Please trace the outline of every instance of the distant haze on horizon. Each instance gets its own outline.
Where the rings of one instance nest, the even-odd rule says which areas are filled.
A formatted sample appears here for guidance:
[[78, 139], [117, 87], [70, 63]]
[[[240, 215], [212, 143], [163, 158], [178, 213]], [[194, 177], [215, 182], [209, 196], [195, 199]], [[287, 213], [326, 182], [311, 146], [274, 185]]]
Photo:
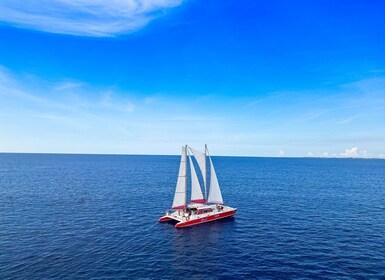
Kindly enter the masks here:
[[184, 143], [201, 150], [206, 142], [213, 155], [272, 157], [308, 157], [385, 158], [385, 2], [372, 0], [364, 1], [293, 1], [275, 0], [267, 2], [253, 1], [152, 0], [96, 1], [86, 0], [64, 1], [55, 0], [49, 1], [38, 0], [33, 3], [5, 0], [0, 5], [0, 152], [103, 154], [134, 154], [177, 155]]

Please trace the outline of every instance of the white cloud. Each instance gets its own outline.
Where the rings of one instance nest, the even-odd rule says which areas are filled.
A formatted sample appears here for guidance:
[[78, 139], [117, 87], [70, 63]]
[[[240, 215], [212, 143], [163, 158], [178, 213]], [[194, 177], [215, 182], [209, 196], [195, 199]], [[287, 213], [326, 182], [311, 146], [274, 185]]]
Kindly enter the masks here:
[[94, 111], [99, 113], [104, 112], [107, 114], [112, 112], [125, 113], [130, 113], [134, 111], [134, 104], [120, 93], [115, 91], [95, 88], [86, 83], [77, 81], [69, 81], [65, 80], [60, 82], [52, 83], [47, 82], [35, 77], [32, 79], [27, 75], [17, 75], [0, 65], [0, 96], [9, 100], [17, 100], [25, 106], [34, 106], [34, 108], [41, 110], [39, 114], [35, 114], [34, 117], [38, 116], [42, 118], [57, 119], [62, 119], [59, 117], [52, 117], [52, 113], [41, 114], [42, 111], [58, 111], [65, 114], [74, 113], [90, 113]]
[[340, 155], [343, 157], [357, 157], [358, 155], [358, 147], [353, 147], [350, 149], [346, 149], [345, 152], [341, 153]]
[[361, 150], [357, 148], [359, 147], [351, 147], [353, 148], [344, 149], [346, 150], [342, 153], [340, 153], [340, 156], [343, 157], [347, 157], [351, 158], [358, 157], [363, 158], [372, 157], [372, 154], [369, 153], [365, 150]]
[[86, 84], [83, 83], [71, 81], [64, 81], [66, 82], [61, 82], [56, 85], [53, 89], [55, 91], [59, 91], [74, 90], [82, 87]]
[[310, 157], [334, 158], [381, 158], [385, 157], [385, 155], [383, 154], [375, 154], [371, 153], [366, 150], [362, 150], [357, 147], [353, 147], [351, 148], [345, 149], [345, 151], [341, 153], [337, 153], [325, 151], [326, 152], [315, 153], [308, 151], [307, 156]]
[[135, 31], [143, 27], [152, 20], [157, 17], [164, 14], [165, 10], [180, 5], [184, 0], [44, 0], [26, 1], [2, 0], [0, 3], [0, 22], [4, 22], [14, 26], [53, 33], [67, 34], [81, 36], [94, 36], [98, 37], [109, 36]]
[[285, 154], [283, 150], [281, 149], [279, 152], [279, 156], [284, 156]]
[[337, 124], [341, 125], [350, 123], [351, 122], [357, 118], [358, 117], [350, 117], [348, 118], [347, 118], [337, 121]]

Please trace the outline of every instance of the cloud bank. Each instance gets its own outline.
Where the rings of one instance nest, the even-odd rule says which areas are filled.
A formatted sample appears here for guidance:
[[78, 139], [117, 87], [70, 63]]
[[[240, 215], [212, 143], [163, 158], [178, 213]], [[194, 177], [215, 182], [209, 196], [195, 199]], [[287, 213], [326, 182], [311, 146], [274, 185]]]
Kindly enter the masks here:
[[[357, 148], [359, 147], [353, 147], [349, 149], [345, 149], [345, 151], [339, 155], [342, 157], [349, 157], [347, 158], [361, 157], [365, 158], [368, 157], [372, 157], [372, 155], [368, 154], [369, 153], [365, 150], [361, 150]], [[378, 155], [376, 156], [381, 158], [381, 155]]]
[[143, 27], [152, 20], [164, 14], [166, 10], [177, 6], [181, 4], [184, 0], [44, 0], [26, 1], [4, 0], [0, 2], [0, 21], [13, 26], [47, 32], [80, 36], [90, 36], [97, 37], [114, 36], [119, 34], [133, 32]]
[[[18, 73], [0, 66], [0, 152], [33, 152], [161, 154], [173, 154], [179, 151], [178, 147], [186, 143], [198, 147], [204, 142], [215, 148], [212, 154], [221, 155], [272, 156], [297, 157], [384, 158], [384, 108], [385, 102], [383, 91], [365, 91], [356, 95], [348, 94], [344, 91], [327, 97], [308, 97], [301, 95], [290, 100], [286, 98], [286, 105], [276, 111], [276, 98], [263, 100], [248, 108], [249, 100], [232, 99], [224, 100], [218, 95], [196, 97], [194, 101], [190, 95], [182, 94], [178, 96], [164, 92], [145, 93], [127, 91], [116, 86], [97, 86], [69, 78], [49, 80], [32, 73]], [[349, 116], [357, 116], [353, 121], [337, 125], [337, 120], [349, 118]], [[385, 86], [385, 80], [376, 80], [378, 86], [374, 89]], [[243, 110], [233, 110], [237, 106]], [[323, 106], [330, 110], [321, 110]], [[330, 103], [335, 108], [328, 108]], [[366, 80], [359, 85], [367, 84]]]

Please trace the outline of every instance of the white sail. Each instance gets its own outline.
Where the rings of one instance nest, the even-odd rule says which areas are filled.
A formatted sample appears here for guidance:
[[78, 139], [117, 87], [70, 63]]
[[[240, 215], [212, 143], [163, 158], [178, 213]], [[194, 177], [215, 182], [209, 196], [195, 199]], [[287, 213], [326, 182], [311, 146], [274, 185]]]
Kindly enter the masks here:
[[191, 156], [189, 156], [190, 167], [191, 173], [191, 202], [200, 203], [205, 203], [205, 200], [202, 193], [200, 184], [194, 167]]
[[223, 199], [221, 193], [219, 184], [215, 171], [211, 158], [212, 157], [209, 157], [210, 161], [210, 188], [209, 192], [208, 201], [210, 203], [214, 203], [223, 204]]
[[207, 189], [206, 178], [206, 153], [202, 153], [190, 147], [189, 147], [195, 158], [201, 171], [203, 178], [204, 187], [205, 191], [205, 198], [207, 194], [206, 187]]
[[186, 207], [186, 190], [187, 180], [186, 173], [186, 159], [187, 145], [186, 147], [182, 147], [182, 152], [179, 171], [177, 183], [173, 202], [172, 207], [174, 209], [182, 209]]

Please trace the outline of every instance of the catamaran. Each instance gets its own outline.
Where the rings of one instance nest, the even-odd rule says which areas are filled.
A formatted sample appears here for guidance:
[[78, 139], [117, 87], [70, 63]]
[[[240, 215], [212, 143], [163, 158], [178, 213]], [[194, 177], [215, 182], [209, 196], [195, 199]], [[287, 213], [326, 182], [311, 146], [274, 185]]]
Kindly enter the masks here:
[[[223, 200], [220, 188], [214, 167], [206, 144], [204, 153], [196, 150], [186, 145], [182, 149], [178, 178], [177, 182], [171, 211], [167, 211], [165, 215], [159, 218], [159, 222], [173, 221], [176, 222], [175, 227], [180, 228], [213, 221], [229, 217], [235, 215], [237, 209], [223, 205]], [[194, 157], [203, 177], [204, 195], [203, 195], [199, 180], [194, 166], [192, 156]], [[187, 168], [188, 164], [190, 168], [191, 195], [190, 203], [187, 204]], [[207, 159], [208, 158], [210, 166], [209, 172], [210, 178], [210, 185], [207, 189]], [[209, 189], [208, 196], [206, 190]]]

